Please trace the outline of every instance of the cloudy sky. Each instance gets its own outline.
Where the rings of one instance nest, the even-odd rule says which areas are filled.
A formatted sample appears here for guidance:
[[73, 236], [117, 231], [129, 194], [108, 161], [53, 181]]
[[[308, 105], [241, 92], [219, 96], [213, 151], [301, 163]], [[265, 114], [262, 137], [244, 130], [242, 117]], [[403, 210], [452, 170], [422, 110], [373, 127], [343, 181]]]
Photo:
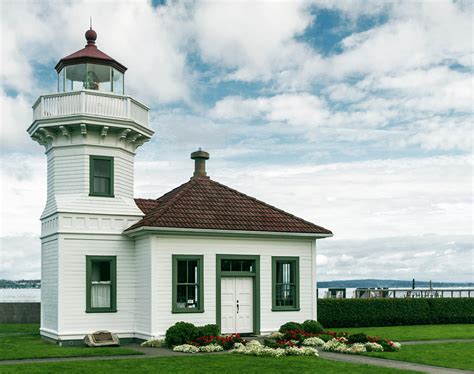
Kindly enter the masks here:
[[402, 2], [368, 1], [206, 2], [94, 1], [1, 1], [1, 156], [0, 278], [38, 278], [40, 273], [39, 218], [46, 198], [46, 161], [42, 147], [29, 139], [25, 131], [32, 121], [32, 105], [40, 93], [56, 92], [55, 63], [62, 57], [84, 47], [84, 33], [92, 15], [98, 47], [128, 67], [125, 83], [127, 92], [151, 107], [151, 125], [156, 133], [153, 140], [140, 148], [136, 158], [136, 197], [157, 197], [191, 177], [193, 165], [188, 155], [200, 146], [212, 155], [207, 169], [212, 178], [334, 231], [334, 238], [319, 241], [319, 275], [321, 280], [368, 278], [473, 281], [473, 226], [472, 199], [473, 93], [472, 70], [473, 48], [473, 7], [471, 1]]

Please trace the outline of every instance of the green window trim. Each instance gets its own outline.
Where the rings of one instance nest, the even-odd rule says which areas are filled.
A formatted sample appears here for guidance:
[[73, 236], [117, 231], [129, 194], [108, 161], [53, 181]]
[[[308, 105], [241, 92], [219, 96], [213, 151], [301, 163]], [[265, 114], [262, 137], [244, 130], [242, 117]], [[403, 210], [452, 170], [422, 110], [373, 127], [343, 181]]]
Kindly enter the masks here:
[[[300, 311], [300, 299], [299, 280], [300, 276], [299, 271], [299, 257], [272, 257], [272, 311]], [[277, 303], [277, 262], [283, 262], [292, 263], [295, 273], [294, 280], [295, 298], [294, 296], [295, 303], [291, 306], [280, 306], [276, 305]]]
[[[114, 197], [114, 157], [102, 156], [90, 155], [89, 160], [89, 185], [90, 189], [89, 192], [89, 196], [108, 197]], [[101, 177], [105, 179], [108, 178], [109, 182], [109, 191], [104, 193], [100, 192], [95, 192], [94, 188], [95, 168], [95, 162], [100, 160], [110, 161], [110, 174], [106, 177]]]
[[[116, 267], [116, 256], [86, 256], [86, 313], [112, 313], [117, 312], [116, 302], [117, 294]], [[91, 303], [92, 289], [92, 266], [94, 262], [110, 262], [110, 307], [92, 307]]]
[[[204, 255], [172, 255], [172, 313], [204, 313]], [[198, 304], [197, 308], [186, 308], [178, 307], [177, 298], [178, 276], [178, 261], [197, 261], [197, 265], [198, 273], [197, 277], [198, 285], [197, 291], [198, 293]]]

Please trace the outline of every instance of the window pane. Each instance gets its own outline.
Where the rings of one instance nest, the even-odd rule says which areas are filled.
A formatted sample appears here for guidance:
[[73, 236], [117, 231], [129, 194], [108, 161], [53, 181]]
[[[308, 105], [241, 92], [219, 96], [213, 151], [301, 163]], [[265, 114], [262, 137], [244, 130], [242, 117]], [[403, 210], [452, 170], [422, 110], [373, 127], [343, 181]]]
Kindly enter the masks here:
[[276, 264], [276, 283], [292, 283], [292, 285], [295, 281], [295, 275], [294, 262], [281, 261], [277, 261]]
[[180, 283], [187, 283], [187, 261], [178, 261], [177, 272], [178, 270], [177, 278], [177, 282]]
[[190, 308], [197, 308], [198, 304], [198, 286], [196, 285], [188, 285], [187, 288], [187, 307]]
[[221, 263], [221, 271], [230, 271], [231, 269], [231, 267], [230, 260], [222, 260]]
[[95, 177], [94, 180], [94, 193], [102, 193], [106, 194], [109, 193], [109, 189], [110, 183], [108, 178]]
[[196, 259], [191, 261], [188, 261], [188, 276], [187, 283], [197, 283], [198, 275], [197, 277], [198, 267]]
[[294, 306], [295, 296], [295, 286], [293, 285], [286, 284], [282, 285], [276, 285], [276, 305], [279, 306]]
[[111, 161], [109, 160], [98, 159], [94, 159], [94, 176], [99, 177], [110, 177], [111, 171]]
[[178, 285], [177, 288], [177, 307], [180, 308], [185, 308], [187, 303], [187, 286], [183, 285]]
[[244, 271], [248, 272], [253, 271], [253, 261], [251, 260], [246, 260], [242, 261], [242, 271]]
[[112, 81], [113, 87], [113, 92], [117, 94], [124, 94], [124, 85], [123, 74], [117, 70], [115, 69], [113, 69], [113, 83]]
[[105, 65], [91, 64], [87, 64], [87, 73], [86, 78], [84, 82], [84, 88], [94, 90], [98, 90], [102, 91], [111, 92], [111, 68]]
[[110, 263], [109, 261], [95, 261], [93, 262], [92, 263], [92, 268], [91, 281], [94, 282], [111, 282]]
[[91, 308], [102, 308], [111, 307], [111, 284], [92, 284], [91, 289]]
[[79, 64], [77, 65], [73, 65], [65, 67], [65, 74], [66, 84], [65, 91], [72, 91], [79, 90], [83, 89], [84, 85], [84, 81], [86, 77], [86, 64]]

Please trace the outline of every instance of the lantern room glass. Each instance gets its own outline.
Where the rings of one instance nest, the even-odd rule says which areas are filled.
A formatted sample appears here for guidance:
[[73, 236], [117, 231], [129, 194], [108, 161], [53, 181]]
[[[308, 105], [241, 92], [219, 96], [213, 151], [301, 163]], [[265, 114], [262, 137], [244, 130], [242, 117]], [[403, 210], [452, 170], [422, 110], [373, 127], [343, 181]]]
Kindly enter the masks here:
[[65, 66], [58, 74], [58, 92], [66, 92], [82, 90], [94, 90], [104, 92], [108, 92], [124, 95], [124, 74], [119, 71], [118, 70], [106, 65], [86, 63], [84, 64], [80, 64]]

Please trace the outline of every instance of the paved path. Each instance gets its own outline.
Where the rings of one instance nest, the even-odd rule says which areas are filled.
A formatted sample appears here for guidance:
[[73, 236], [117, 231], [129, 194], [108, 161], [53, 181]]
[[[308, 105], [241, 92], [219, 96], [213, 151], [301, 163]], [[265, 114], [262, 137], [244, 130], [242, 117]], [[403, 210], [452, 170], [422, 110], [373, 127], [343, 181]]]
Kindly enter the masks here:
[[[336, 361], [360, 364], [366, 364], [375, 366], [417, 371], [426, 373], [439, 374], [461, 374], [474, 373], [473, 371], [454, 369], [418, 364], [409, 362], [384, 359], [363, 356], [329, 352], [319, 350], [320, 358]], [[138, 345], [129, 345], [128, 347], [144, 354], [142, 355], [101, 356], [87, 357], [70, 357], [52, 358], [34, 359], [8, 360], [0, 361], [0, 365], [52, 362], [85, 361], [104, 360], [139, 359], [147, 358], [192, 355], [173, 351], [165, 348], [156, 348], [142, 347]], [[437, 340], [436, 343], [441, 343], [474, 341], [474, 339], [455, 339], [451, 340]], [[402, 344], [431, 344], [435, 341], [413, 341], [411, 342], [405, 342]], [[199, 355], [216, 354], [226, 354], [229, 352], [216, 352], [212, 353], [199, 353]]]
[[474, 339], [445, 339], [443, 340], [436, 340], [416, 341], [401, 341], [402, 346], [403, 345], [411, 345], [428, 344], [432, 344], [453, 343], [467, 343], [474, 342]]
[[325, 359], [344, 362], [360, 364], [365, 364], [383, 367], [399, 369], [416, 371], [435, 374], [459, 374], [474, 373], [474, 372], [465, 370], [445, 368], [433, 366], [418, 364], [409, 362], [375, 358], [365, 356], [319, 351], [319, 356]]

